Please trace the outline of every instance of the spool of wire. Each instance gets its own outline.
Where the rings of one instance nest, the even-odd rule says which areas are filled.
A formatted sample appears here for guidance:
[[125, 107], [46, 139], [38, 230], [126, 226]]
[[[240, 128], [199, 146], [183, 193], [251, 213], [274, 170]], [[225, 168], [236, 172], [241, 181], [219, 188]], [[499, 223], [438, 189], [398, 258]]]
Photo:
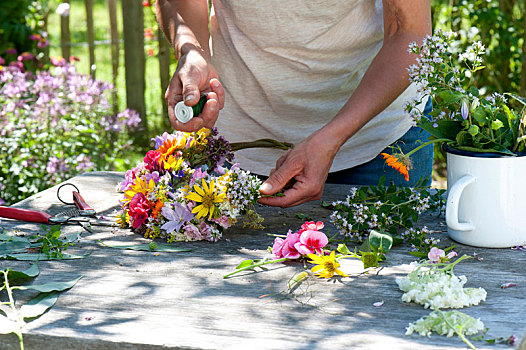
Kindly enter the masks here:
[[207, 100], [207, 94], [202, 94], [197, 104], [193, 106], [188, 106], [184, 104], [184, 101], [180, 101], [175, 105], [174, 110], [175, 115], [178, 120], [183, 123], [186, 123], [199, 114], [200, 114]]

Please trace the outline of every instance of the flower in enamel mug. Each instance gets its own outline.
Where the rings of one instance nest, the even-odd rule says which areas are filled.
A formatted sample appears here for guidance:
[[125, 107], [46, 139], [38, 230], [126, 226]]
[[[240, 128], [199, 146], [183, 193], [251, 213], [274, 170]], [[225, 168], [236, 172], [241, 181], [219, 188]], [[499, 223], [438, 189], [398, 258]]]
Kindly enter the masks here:
[[461, 107], [461, 115], [464, 120], [466, 120], [468, 118], [469, 114], [469, 108], [467, 100], [463, 100]]

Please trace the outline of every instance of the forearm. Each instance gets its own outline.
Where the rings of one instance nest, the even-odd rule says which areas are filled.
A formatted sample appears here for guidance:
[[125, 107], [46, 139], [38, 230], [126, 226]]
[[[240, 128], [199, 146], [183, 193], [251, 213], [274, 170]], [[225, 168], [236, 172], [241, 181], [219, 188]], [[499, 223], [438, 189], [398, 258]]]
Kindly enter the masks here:
[[407, 52], [408, 45], [413, 41], [421, 41], [422, 37], [409, 34], [400, 34], [385, 43], [372, 62], [358, 86], [348, 101], [328, 125], [324, 128], [339, 147], [357, 132], [368, 122], [392, 103], [409, 85], [408, 67], [415, 62], [416, 57]]
[[205, 0], [157, 0], [156, 4], [157, 18], [162, 29], [168, 39], [174, 48], [177, 59], [189, 49], [196, 48], [202, 51], [207, 59], [210, 59], [208, 20], [208, 2]]
[[424, 37], [431, 33], [431, 27], [430, 4], [429, 0], [408, 1], [404, 0], [383, 0], [384, 18], [384, 41], [382, 47], [371, 63], [360, 83], [348, 101], [330, 123], [321, 130], [334, 141], [336, 150], [373, 118], [391, 104], [409, 85], [408, 67], [416, 62], [416, 55], [408, 53], [408, 47], [411, 42], [421, 42]]

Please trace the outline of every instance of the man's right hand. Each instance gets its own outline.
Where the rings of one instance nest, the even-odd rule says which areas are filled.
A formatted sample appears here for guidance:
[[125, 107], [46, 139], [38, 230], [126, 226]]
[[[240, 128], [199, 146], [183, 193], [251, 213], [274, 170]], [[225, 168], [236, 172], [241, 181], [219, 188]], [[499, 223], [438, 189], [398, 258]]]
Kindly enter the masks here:
[[[201, 50], [193, 45], [183, 48], [183, 53], [179, 59], [177, 67], [165, 95], [168, 107], [169, 118], [172, 126], [175, 130], [190, 132], [197, 131], [203, 127], [212, 128], [217, 120], [219, 112], [224, 106], [225, 92], [218, 78], [217, 72]], [[184, 100], [186, 105], [192, 106], [198, 103], [201, 94], [208, 93], [207, 97], [207, 101], [201, 113], [193, 118], [188, 123], [182, 123], [175, 117], [174, 108], [177, 103]]]

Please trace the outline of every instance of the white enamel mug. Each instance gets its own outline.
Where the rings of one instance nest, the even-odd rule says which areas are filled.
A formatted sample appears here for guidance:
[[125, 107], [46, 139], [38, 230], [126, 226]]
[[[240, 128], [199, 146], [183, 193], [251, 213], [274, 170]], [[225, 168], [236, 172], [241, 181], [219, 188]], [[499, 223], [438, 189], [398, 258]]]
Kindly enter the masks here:
[[460, 151], [444, 146], [447, 153], [447, 174], [448, 192], [446, 210], [446, 220], [449, 236], [457, 242], [477, 247], [500, 248], [526, 245], [526, 156], [514, 157], [505, 156], [501, 157], [492, 157], [476, 156], [477, 153]]

